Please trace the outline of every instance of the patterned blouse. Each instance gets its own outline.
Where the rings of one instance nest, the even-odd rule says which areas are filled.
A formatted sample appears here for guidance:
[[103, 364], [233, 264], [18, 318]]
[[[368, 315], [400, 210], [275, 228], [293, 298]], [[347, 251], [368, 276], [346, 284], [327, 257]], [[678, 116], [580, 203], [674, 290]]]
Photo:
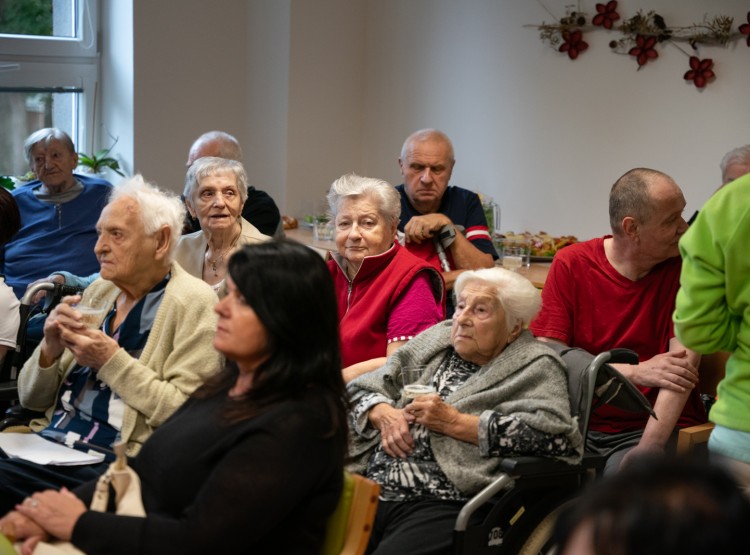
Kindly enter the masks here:
[[[421, 499], [466, 500], [466, 496], [462, 495], [442, 471], [435, 458], [431, 448], [429, 430], [422, 425], [412, 424], [410, 432], [414, 440], [414, 449], [407, 459], [388, 456], [379, 443], [368, 463], [366, 475], [381, 485], [381, 499], [387, 501], [407, 501]], [[513, 415], [505, 415], [489, 410], [481, 414], [478, 429], [480, 443], [484, 442], [490, 446], [489, 452], [490, 456], [517, 456], [523, 454], [535, 453], [541, 456], [560, 456], [573, 455], [576, 451], [564, 434], [552, 435], [534, 429]], [[480, 366], [463, 360], [452, 349], [433, 376], [432, 383], [443, 400], [459, 388], [471, 376], [479, 370]], [[375, 392], [362, 397], [353, 408], [353, 419], [360, 424], [366, 421], [368, 411], [375, 405], [384, 402], [392, 405], [393, 401]]]

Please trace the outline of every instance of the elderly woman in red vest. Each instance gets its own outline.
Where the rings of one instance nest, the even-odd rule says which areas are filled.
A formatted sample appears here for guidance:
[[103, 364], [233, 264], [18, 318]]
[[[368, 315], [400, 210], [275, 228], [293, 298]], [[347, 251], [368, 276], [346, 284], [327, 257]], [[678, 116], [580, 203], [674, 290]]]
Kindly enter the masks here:
[[383, 180], [348, 174], [334, 181], [328, 194], [328, 201], [335, 225], [335, 241], [337, 249], [328, 264], [335, 286], [338, 303], [344, 378], [347, 382], [384, 364], [387, 356], [417, 334], [444, 319], [445, 311], [445, 289], [442, 277], [433, 267], [401, 247], [396, 238], [401, 206], [399, 194], [392, 185]]

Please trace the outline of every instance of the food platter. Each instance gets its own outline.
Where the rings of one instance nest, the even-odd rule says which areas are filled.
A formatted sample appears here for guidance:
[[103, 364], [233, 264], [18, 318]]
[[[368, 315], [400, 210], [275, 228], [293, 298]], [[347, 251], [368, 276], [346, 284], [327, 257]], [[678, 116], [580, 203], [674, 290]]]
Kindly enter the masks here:
[[560, 236], [553, 236], [543, 231], [535, 234], [530, 232], [515, 233], [511, 231], [500, 234], [495, 234], [494, 239], [498, 239], [502, 238], [507, 240], [524, 242], [530, 246], [530, 262], [545, 263], [552, 262], [555, 253], [560, 249], [579, 241], [575, 236], [570, 235]]

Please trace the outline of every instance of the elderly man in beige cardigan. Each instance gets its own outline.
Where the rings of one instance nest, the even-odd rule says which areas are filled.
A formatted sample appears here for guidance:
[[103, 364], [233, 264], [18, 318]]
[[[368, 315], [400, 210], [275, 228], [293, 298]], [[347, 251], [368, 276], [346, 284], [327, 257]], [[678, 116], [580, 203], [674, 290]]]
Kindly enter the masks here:
[[[23, 407], [45, 412], [45, 417], [32, 422], [31, 429], [42, 437], [85, 451], [91, 448], [108, 451], [116, 441], [126, 442], [128, 456], [134, 456], [154, 429], [162, 424], [220, 365], [220, 357], [212, 345], [215, 326], [214, 305], [217, 297], [207, 284], [187, 273], [172, 259], [185, 212], [179, 198], [161, 191], [136, 176], [117, 185], [97, 224], [98, 240], [94, 249], [101, 266], [101, 276], [84, 291], [83, 298], [66, 297], [45, 322], [44, 338], [19, 375], [19, 396]], [[40, 465], [21, 459], [0, 460], [0, 515], [34, 491], [47, 488], [74, 487], [106, 470], [109, 457], [101, 463], [73, 466]], [[107, 308], [92, 327], [85, 326], [80, 307], [95, 298]]]

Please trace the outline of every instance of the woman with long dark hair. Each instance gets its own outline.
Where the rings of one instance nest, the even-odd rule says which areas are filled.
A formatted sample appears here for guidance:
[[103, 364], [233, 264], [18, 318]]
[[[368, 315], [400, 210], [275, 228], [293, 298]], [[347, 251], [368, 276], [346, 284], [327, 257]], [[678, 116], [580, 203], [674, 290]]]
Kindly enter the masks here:
[[148, 440], [132, 465], [141, 479], [145, 517], [126, 517], [86, 510], [95, 484], [88, 484], [73, 493], [50, 491], [35, 494], [11, 515], [18, 537], [53, 537], [68, 540], [87, 553], [129, 554], [149, 552], [176, 553], [318, 553], [324, 539], [326, 522], [340, 496], [347, 439], [346, 417], [347, 403], [340, 362], [336, 303], [330, 278], [323, 260], [313, 251], [289, 240], [245, 246], [229, 259], [226, 296], [216, 305], [218, 320], [214, 346], [228, 358], [227, 365]]

